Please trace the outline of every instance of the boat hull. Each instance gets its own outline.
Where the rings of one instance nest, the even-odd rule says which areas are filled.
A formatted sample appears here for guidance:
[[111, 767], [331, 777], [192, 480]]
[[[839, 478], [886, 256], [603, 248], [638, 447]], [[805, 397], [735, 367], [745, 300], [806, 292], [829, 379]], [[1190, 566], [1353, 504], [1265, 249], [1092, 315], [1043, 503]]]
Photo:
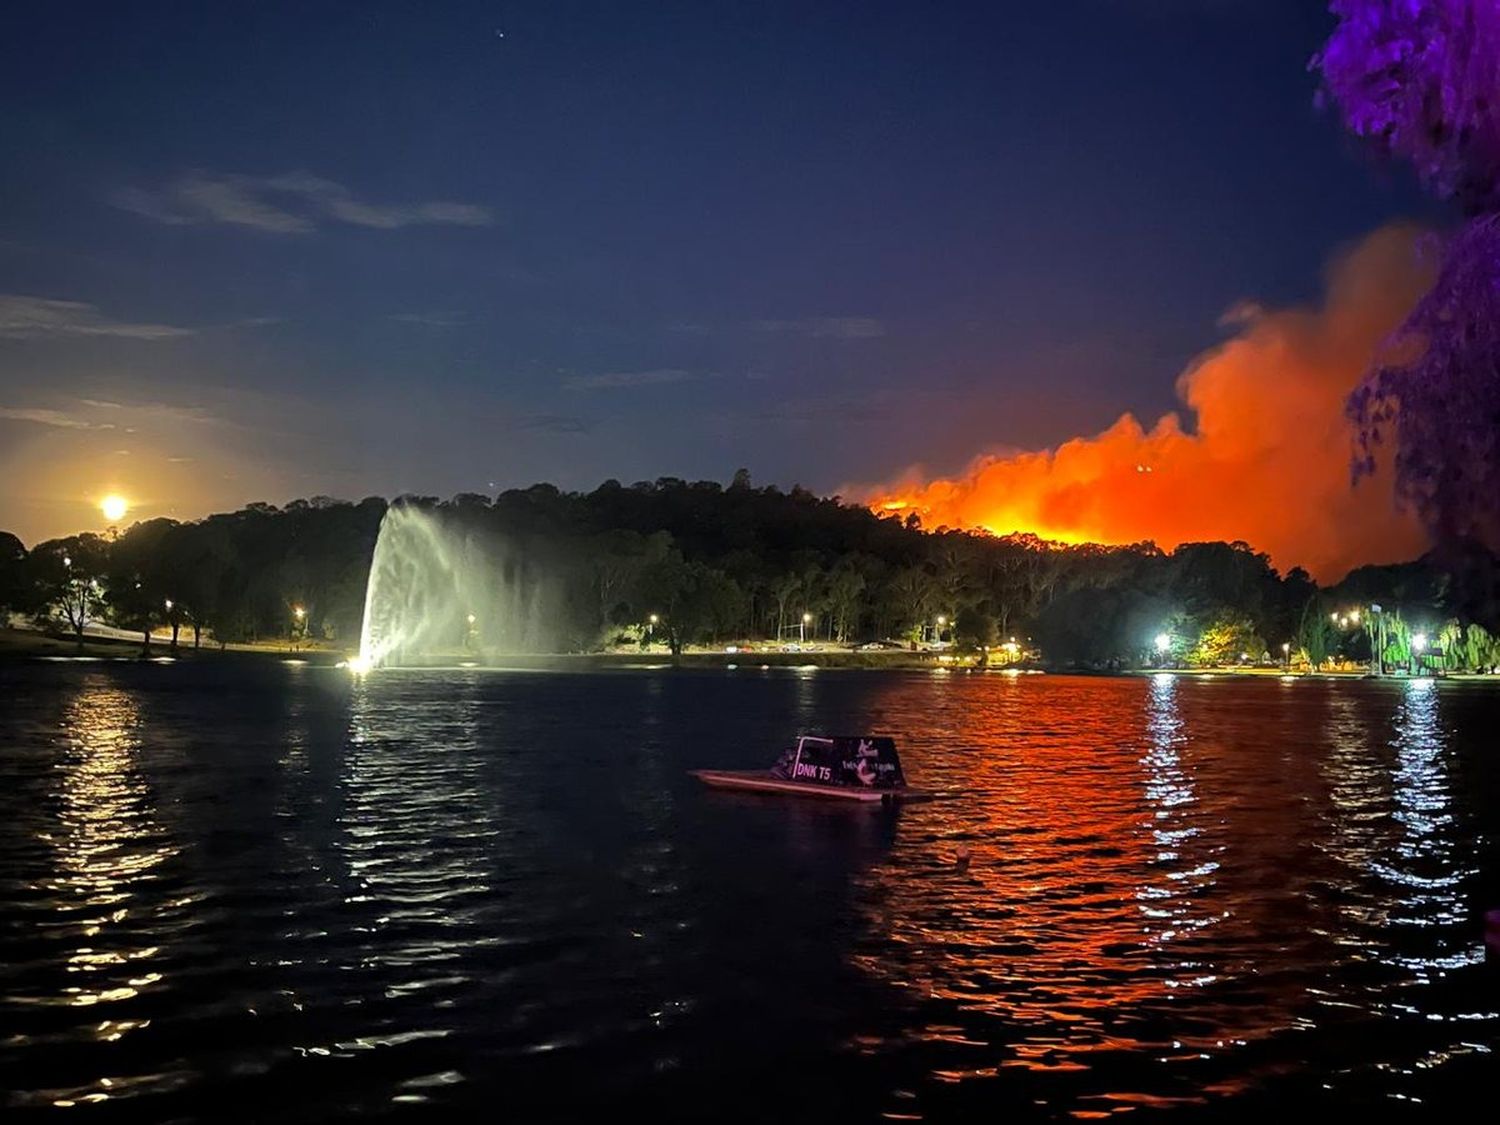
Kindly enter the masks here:
[[906, 787], [879, 789], [816, 785], [777, 778], [767, 770], [747, 771], [700, 770], [689, 771], [702, 782], [713, 788], [835, 800], [865, 804], [888, 805], [930, 799], [931, 793]]

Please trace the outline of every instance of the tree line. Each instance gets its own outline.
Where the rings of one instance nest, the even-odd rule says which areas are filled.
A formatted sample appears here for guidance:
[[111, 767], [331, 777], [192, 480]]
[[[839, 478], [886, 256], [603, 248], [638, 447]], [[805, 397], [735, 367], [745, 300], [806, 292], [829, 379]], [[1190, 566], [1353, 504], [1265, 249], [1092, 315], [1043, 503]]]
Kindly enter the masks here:
[[[917, 517], [885, 516], [798, 488], [756, 487], [742, 470], [729, 485], [667, 478], [626, 486], [611, 480], [590, 492], [565, 492], [545, 483], [497, 494], [396, 498], [478, 538], [498, 536], [547, 571], [562, 592], [556, 635], [562, 650], [588, 651], [649, 636], [679, 651], [687, 645], [788, 638], [839, 644], [940, 639], [961, 648], [1036, 647], [1055, 666], [1110, 668], [1157, 662], [1200, 665], [1356, 656], [1361, 632], [1338, 626], [1338, 608], [1383, 601], [1444, 638], [1455, 667], [1497, 662], [1481, 622], [1452, 619], [1446, 575], [1427, 561], [1357, 570], [1337, 586], [1322, 589], [1299, 567], [1282, 574], [1245, 542], [1191, 543], [1166, 552], [1148, 542], [1122, 546], [1058, 544], [1031, 535], [924, 529]], [[146, 520], [114, 536], [84, 533], [26, 547], [14, 536], [0, 532], [0, 607], [80, 638], [93, 620], [142, 632], [170, 628], [173, 644], [230, 643], [304, 636], [351, 649], [358, 641], [371, 556], [388, 503], [377, 497], [353, 503], [318, 497], [277, 507], [262, 503], [195, 521]]]

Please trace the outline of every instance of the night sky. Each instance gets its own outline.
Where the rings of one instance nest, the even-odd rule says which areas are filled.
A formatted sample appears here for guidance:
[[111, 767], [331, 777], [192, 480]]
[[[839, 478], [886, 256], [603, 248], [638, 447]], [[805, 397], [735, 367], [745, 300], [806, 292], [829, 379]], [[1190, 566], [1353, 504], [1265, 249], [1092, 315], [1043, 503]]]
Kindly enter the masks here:
[[1174, 379], [1192, 357], [1221, 338], [1221, 314], [1247, 297], [1276, 306], [1315, 298], [1329, 254], [1395, 216], [1427, 217], [1414, 186], [1361, 152], [1316, 105], [1307, 61], [1332, 25], [1320, 0], [1062, 0], [1048, 4], [600, 3], [28, 5], [8, 13], [0, 63], [0, 525], [30, 540], [100, 525], [96, 502], [106, 490], [129, 495], [137, 515], [188, 518], [255, 500], [495, 490], [547, 479], [569, 488], [663, 476], [727, 478], [742, 465], [759, 481], [822, 490], [890, 478], [914, 462], [949, 473], [986, 448], [1046, 446], [1106, 426], [1125, 409], [1151, 418], [1174, 405]]

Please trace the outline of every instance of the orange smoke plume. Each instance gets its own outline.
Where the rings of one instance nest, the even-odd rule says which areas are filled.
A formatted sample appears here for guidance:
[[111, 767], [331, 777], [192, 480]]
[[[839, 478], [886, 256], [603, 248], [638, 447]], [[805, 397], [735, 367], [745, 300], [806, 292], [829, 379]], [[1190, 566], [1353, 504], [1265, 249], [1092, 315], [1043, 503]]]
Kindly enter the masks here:
[[1426, 540], [1413, 514], [1396, 510], [1388, 466], [1353, 487], [1350, 474], [1351, 436], [1343, 404], [1384, 337], [1394, 329], [1432, 280], [1415, 251], [1419, 230], [1405, 225], [1381, 228], [1332, 263], [1321, 308], [1268, 311], [1243, 305], [1225, 317], [1237, 334], [1197, 358], [1178, 379], [1177, 391], [1195, 425], [1188, 431], [1176, 412], [1163, 415], [1148, 431], [1128, 412], [1098, 436], [1070, 439], [1052, 450], [978, 457], [960, 477], [924, 480], [917, 470], [893, 484], [864, 490], [865, 499], [876, 512], [919, 512], [926, 526], [985, 528], [1000, 535], [1022, 530], [1065, 542], [1129, 543], [1150, 539], [1166, 550], [1190, 541], [1243, 540], [1268, 553], [1280, 569], [1302, 565], [1322, 581], [1336, 580], [1357, 564], [1411, 559], [1425, 550]]

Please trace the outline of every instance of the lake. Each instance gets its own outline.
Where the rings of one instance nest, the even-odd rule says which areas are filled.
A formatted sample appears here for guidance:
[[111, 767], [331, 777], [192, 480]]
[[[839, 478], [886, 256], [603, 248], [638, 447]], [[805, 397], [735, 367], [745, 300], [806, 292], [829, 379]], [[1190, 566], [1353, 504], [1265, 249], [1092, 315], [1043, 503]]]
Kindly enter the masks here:
[[[176, 663], [16, 663], [0, 666], [0, 1077], [7, 1120], [311, 1122], [358, 1114], [387, 1119], [817, 1121], [1071, 1119], [1159, 1111], [1171, 1120], [1289, 1105], [1382, 1107], [1415, 1115], [1493, 1100], [1500, 980], [1483, 953], [1481, 913], [1500, 904], [1496, 841], [1500, 826], [1500, 689], [1476, 684], [809, 671], [381, 672], [356, 680], [336, 668], [234, 659]], [[894, 734], [910, 781], [958, 796], [894, 811], [704, 791], [687, 769], [763, 767], [802, 732]]]

